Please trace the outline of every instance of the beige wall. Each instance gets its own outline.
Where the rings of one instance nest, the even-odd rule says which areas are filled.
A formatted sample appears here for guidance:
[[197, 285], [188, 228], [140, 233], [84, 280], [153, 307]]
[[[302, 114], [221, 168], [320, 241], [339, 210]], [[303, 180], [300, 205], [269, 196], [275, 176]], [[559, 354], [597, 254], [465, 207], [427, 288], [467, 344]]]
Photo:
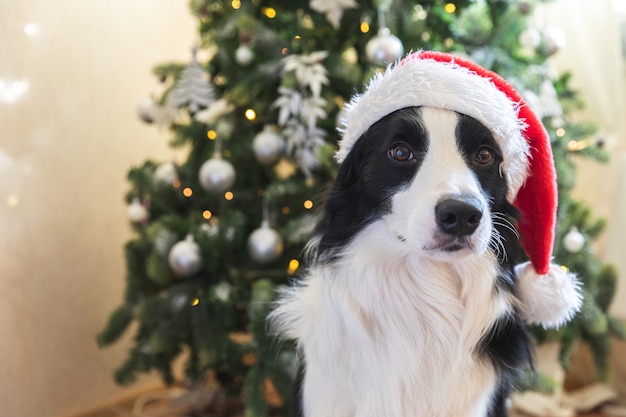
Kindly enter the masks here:
[[[0, 79], [28, 79], [31, 88], [25, 98], [10, 105], [0, 100], [0, 323], [0, 417], [61, 417], [120, 394], [110, 373], [125, 358], [126, 343], [100, 351], [94, 339], [112, 309], [122, 300], [125, 268], [121, 248], [130, 235], [123, 196], [128, 187], [125, 176], [129, 167], [151, 157], [162, 159], [171, 157], [167, 143], [168, 133], [143, 124], [136, 116], [137, 101], [160, 88], [150, 71], [155, 63], [172, 60], [188, 61], [195, 36], [195, 24], [184, 0], [0, 0]], [[30, 20], [40, 25], [39, 37], [27, 37], [21, 29]]]
[[618, 267], [621, 278], [616, 296], [612, 306], [612, 312], [626, 320], [626, 239], [626, 153], [626, 74], [619, 41], [620, 35], [618, 28], [621, 21], [626, 26], [626, 3], [622, 0], [559, 0], [552, 2], [547, 2], [537, 16], [538, 25], [545, 23], [555, 24], [565, 32], [568, 45], [553, 58], [555, 69], [573, 72], [572, 86], [580, 92], [586, 103], [585, 110], [578, 116], [583, 120], [594, 122], [599, 126], [598, 134], [606, 140], [606, 147], [611, 153], [610, 164], [600, 164], [585, 160], [580, 161], [575, 195], [590, 205], [595, 216], [606, 218], [608, 223], [606, 231], [595, 245], [598, 255]]
[[[125, 175], [129, 167], [150, 157], [168, 159], [167, 133], [142, 124], [136, 117], [137, 101], [160, 88], [149, 72], [154, 64], [169, 60], [187, 60], [195, 32], [195, 22], [188, 13], [186, 0], [0, 0], [0, 78], [29, 79], [31, 91], [21, 100], [9, 105], [0, 99], [0, 298], [0, 417], [60, 417], [120, 395], [121, 391], [112, 383], [111, 372], [123, 360], [127, 344], [121, 343], [100, 352], [94, 338], [123, 294], [125, 268], [121, 248], [130, 235], [122, 197], [127, 188]], [[580, 194], [590, 199], [602, 216], [625, 212], [626, 204], [626, 147], [617, 139], [626, 129], [621, 126], [611, 128], [614, 163], [607, 167], [590, 167], [583, 171]], [[600, 252], [617, 262], [625, 276], [623, 220], [613, 218]], [[566, 29], [574, 52], [569, 48], [560, 55], [560, 65], [581, 68], [574, 25]], [[21, 30], [29, 20], [40, 24], [40, 36], [29, 38]], [[593, 99], [591, 116], [606, 116], [601, 93]], [[626, 290], [622, 286], [617, 311], [626, 316]], [[608, 121], [623, 120], [623, 112], [611, 115]], [[152, 382], [146, 377], [135, 388]], [[624, 95], [623, 89], [616, 92], [609, 88], [608, 93]]]

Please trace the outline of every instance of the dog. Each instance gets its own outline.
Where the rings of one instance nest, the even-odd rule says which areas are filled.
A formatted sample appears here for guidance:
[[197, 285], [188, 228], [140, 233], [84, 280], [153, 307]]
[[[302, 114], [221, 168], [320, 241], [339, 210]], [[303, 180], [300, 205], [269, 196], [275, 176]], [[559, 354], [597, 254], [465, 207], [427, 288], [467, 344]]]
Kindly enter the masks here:
[[533, 321], [528, 308], [533, 298], [518, 282], [522, 274], [518, 266], [524, 252], [516, 226], [519, 213], [511, 201], [513, 182], [504, 171], [510, 157], [492, 128], [476, 118], [444, 106], [414, 105], [402, 106], [391, 100], [391, 111], [375, 119], [339, 151], [341, 162], [336, 179], [327, 194], [321, 219], [308, 248], [311, 259], [309, 269], [297, 285], [284, 289], [269, 319], [282, 336], [297, 340], [301, 360], [295, 386], [299, 417], [506, 417], [507, 402], [518, 372], [532, 363], [531, 339], [526, 323], [530, 321], [561, 324], [581, 306], [575, 295], [566, 312], [553, 321], [554, 314]]
[[503, 155], [488, 129], [474, 119], [449, 110], [411, 107], [398, 110], [378, 121], [362, 136], [341, 166], [325, 205], [325, 213], [316, 230], [314, 263], [302, 286], [295, 289], [277, 311], [288, 331], [301, 342], [303, 358], [300, 393], [302, 416], [502, 416], [516, 371], [530, 362], [530, 337], [516, 307], [514, 266], [521, 251], [512, 221], [517, 211], [506, 199], [507, 185], [499, 170]]

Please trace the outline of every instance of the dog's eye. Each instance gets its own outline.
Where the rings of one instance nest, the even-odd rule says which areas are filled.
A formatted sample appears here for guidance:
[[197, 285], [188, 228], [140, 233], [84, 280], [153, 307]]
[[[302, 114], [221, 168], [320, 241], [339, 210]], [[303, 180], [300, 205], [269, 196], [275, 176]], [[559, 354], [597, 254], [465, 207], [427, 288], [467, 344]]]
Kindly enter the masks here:
[[408, 146], [404, 144], [399, 143], [393, 145], [388, 151], [389, 156], [398, 161], [408, 161], [414, 159], [414, 154]]
[[484, 147], [478, 150], [474, 156], [474, 162], [480, 165], [487, 165], [491, 164], [494, 160], [494, 154], [492, 150], [488, 148]]

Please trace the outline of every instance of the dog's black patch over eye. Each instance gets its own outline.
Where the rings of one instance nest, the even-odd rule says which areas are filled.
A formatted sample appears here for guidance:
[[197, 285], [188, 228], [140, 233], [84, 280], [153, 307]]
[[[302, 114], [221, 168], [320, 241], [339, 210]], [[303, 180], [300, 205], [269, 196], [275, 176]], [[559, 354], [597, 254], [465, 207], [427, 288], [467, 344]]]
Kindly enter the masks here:
[[389, 156], [395, 160], [403, 162], [406, 161], [415, 160], [415, 156], [412, 151], [410, 147], [406, 144], [402, 143], [396, 143], [389, 148], [388, 152]]
[[415, 176], [428, 150], [429, 138], [418, 107], [407, 107], [388, 114], [369, 127], [357, 141], [339, 168], [338, 175], [326, 198], [324, 216], [316, 228], [316, 234], [323, 236], [320, 242], [318, 255], [328, 255], [333, 249], [346, 244], [363, 228], [390, 211], [392, 196], [401, 188], [407, 186]]
[[505, 177], [502, 176], [499, 168], [503, 160], [503, 155], [500, 147], [496, 141], [490, 130], [477, 120], [465, 115], [459, 114], [458, 121], [455, 134], [456, 134], [457, 145], [467, 164], [474, 172], [481, 185], [483, 192], [487, 195], [491, 205], [498, 204], [506, 204], [506, 200], [507, 186]]
[[480, 147], [473, 157], [473, 160], [476, 164], [484, 166], [489, 165], [493, 163], [495, 159], [494, 151], [488, 147]]

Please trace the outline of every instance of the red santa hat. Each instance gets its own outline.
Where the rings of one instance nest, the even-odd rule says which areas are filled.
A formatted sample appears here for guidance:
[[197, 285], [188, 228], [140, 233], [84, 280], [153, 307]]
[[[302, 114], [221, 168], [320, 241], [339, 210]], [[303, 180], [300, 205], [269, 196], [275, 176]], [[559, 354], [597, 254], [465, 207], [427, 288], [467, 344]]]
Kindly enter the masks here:
[[507, 198], [521, 211], [517, 226], [522, 245], [530, 261], [516, 267], [519, 282], [517, 295], [521, 302], [520, 308], [529, 322], [541, 324], [547, 327], [556, 327], [567, 321], [580, 309], [582, 302], [575, 277], [551, 262], [556, 220], [557, 200], [556, 175], [549, 136], [541, 122], [516, 90], [499, 75], [467, 60], [444, 53], [429, 51], [419, 51], [409, 55], [372, 79], [364, 93], [356, 96], [347, 104], [342, 138], [335, 158], [341, 163], [364, 132], [379, 119], [395, 111], [410, 106], [426, 106], [452, 110], [469, 116], [483, 123], [492, 133], [503, 153], [502, 172], [509, 188]]

